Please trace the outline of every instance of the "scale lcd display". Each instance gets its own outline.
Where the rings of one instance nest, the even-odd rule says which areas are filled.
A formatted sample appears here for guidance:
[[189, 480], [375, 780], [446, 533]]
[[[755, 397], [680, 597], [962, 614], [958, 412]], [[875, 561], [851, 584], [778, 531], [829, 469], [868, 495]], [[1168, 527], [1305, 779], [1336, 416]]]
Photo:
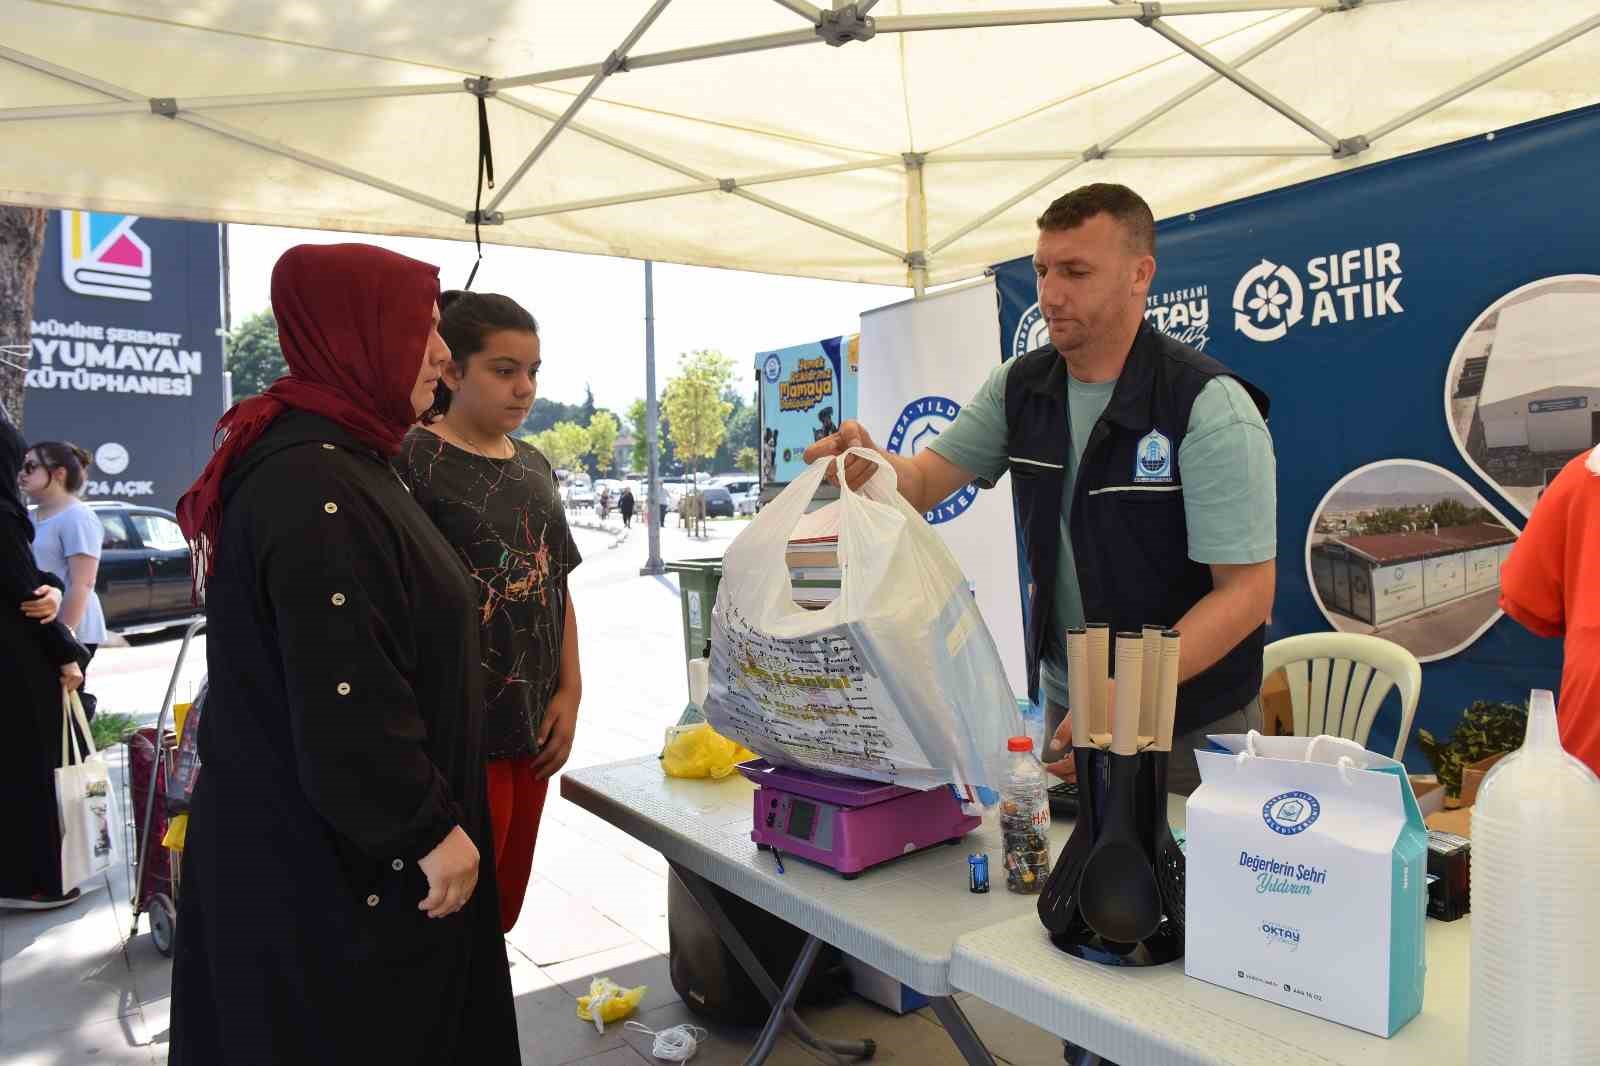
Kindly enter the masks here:
[[796, 800], [792, 801], [791, 810], [787, 825], [787, 831], [789, 835], [798, 839], [809, 840], [814, 830], [817, 810], [814, 804]]

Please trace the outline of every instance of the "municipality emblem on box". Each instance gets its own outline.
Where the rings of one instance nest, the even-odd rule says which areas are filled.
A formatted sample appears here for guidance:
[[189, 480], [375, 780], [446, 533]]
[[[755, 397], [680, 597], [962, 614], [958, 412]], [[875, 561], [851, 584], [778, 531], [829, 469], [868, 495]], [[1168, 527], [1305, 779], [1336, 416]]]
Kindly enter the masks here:
[[1268, 828], [1282, 835], [1296, 835], [1305, 831], [1319, 819], [1321, 811], [1320, 802], [1311, 794], [1301, 791], [1291, 791], [1275, 796], [1263, 806], [1263, 818]]

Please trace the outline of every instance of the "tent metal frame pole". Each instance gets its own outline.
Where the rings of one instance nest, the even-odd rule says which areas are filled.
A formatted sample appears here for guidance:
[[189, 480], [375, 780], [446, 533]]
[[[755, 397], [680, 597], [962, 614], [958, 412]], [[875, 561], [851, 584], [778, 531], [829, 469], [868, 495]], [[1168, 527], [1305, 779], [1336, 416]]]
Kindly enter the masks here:
[[[854, 5], [857, 10], [858, 16], [866, 16], [878, 2], [878, 0], [856, 0]], [[834, 8], [839, 9], [849, 5], [849, 0], [835, 0]]]
[[928, 274], [926, 198], [925, 193], [925, 155], [918, 153], [907, 153], [904, 157], [906, 184], [906, 208], [908, 277], [916, 299], [922, 299], [926, 293]]
[[1343, 141], [1306, 115], [1194, 41], [1168, 26], [1160, 19], [1153, 19], [1146, 23], [1147, 27], [1264, 104], [1307, 131], [1333, 149], [1339, 149]]
[[[1060, 23], [1127, 20], [1143, 21], [1158, 17], [1179, 17], [1190, 15], [1288, 11], [1295, 9], [1318, 9], [1328, 13], [1349, 8], [1342, 0], [1179, 0], [1175, 2], [1124, 4], [1105, 6], [1007, 10], [990, 12], [932, 15], [884, 16], [875, 20], [876, 31], [881, 34], [976, 28], [1014, 27]], [[1364, 4], [1407, 2], [1403, 0], [1364, 0]]]
[[[1325, 156], [1331, 154], [1326, 147], [1303, 146], [1220, 146], [1204, 148], [1173, 147], [1111, 148], [1103, 150], [1103, 158], [1111, 159], [1209, 158]], [[1085, 148], [1059, 151], [992, 153], [952, 153], [932, 155], [928, 160], [929, 164], [954, 163], [995, 163], [1064, 161], [1081, 157]]]
[[[461, 83], [443, 83], [423, 86], [354, 88], [316, 91], [170, 98], [180, 112], [209, 111], [249, 107], [269, 107], [371, 99], [400, 98], [461, 93], [466, 91]], [[142, 97], [132, 100], [105, 103], [53, 105], [34, 107], [0, 109], [0, 122], [37, 119], [60, 119], [100, 117], [139, 113], [150, 109], [150, 97]]]
[[[678, 49], [627, 58], [626, 67], [628, 71], [718, 57], [738, 55], [779, 48], [821, 43], [822, 39], [812, 30], [795, 30]], [[502, 90], [525, 86], [570, 80], [581, 77], [588, 77], [604, 69], [604, 63], [592, 63], [495, 80], [495, 87]]]
[[866, 169], [879, 169], [900, 163], [893, 157], [883, 157], [871, 160], [793, 171], [776, 172], [744, 178], [706, 178], [690, 184], [635, 193], [619, 194], [615, 196], [563, 202], [542, 207], [505, 212], [503, 218], [508, 221], [597, 208], [718, 191], [731, 191], [736, 188], [787, 181]]
[[152, 114], [188, 124], [268, 153], [292, 160], [380, 190], [459, 218], [464, 216], [465, 210], [415, 190], [405, 188], [380, 178], [258, 136], [206, 117], [178, 111], [173, 101], [152, 100], [134, 93], [127, 89], [5, 46], [0, 45], [0, 57], [39, 72], [126, 102], [141, 101]]
[[1373, 142], [1438, 109], [1498, 78], [1600, 27], [1600, 15], [1596, 15], [1566, 30], [1485, 71], [1460, 85], [1377, 127], [1364, 135], [1368, 143]]
[[[1085, 150], [1079, 158], [1071, 161], [1006, 201], [999, 207], [964, 225], [933, 246], [929, 254], [936, 254], [965, 237], [1011, 208], [1059, 179], [1112, 146], [1162, 117], [1179, 105], [1221, 80], [1221, 74], [1212, 73], [1137, 119], [1102, 142], [1102, 146]], [[1324, 13], [1319, 10], [1312, 12], [1243, 53], [1234, 63], [1241, 66], [1288, 39], [1320, 19]], [[941, 156], [933, 152], [929, 160], [936, 163]]]
[[773, 0], [779, 5], [817, 25], [821, 22], [822, 16], [821, 9], [805, 0]]
[[732, 194], [802, 222], [815, 226], [840, 237], [876, 250], [901, 261], [907, 261], [908, 253], [867, 236], [836, 225], [821, 218], [776, 202], [742, 188], [736, 187], [729, 190]]
[[522, 162], [486, 207], [486, 214], [493, 214], [511, 193], [608, 77], [619, 70], [626, 70], [628, 65], [628, 53], [672, 0], [655, 0], [651, 7], [593, 75], [583, 89], [570, 103], [563, 114], [544, 135], [532, 151]]

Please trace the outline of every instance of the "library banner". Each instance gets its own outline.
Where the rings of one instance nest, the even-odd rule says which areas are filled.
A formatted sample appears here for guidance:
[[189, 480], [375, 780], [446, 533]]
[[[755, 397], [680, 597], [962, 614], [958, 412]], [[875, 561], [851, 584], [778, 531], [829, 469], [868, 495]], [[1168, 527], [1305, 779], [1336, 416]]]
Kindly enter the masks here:
[[89, 499], [123, 499], [171, 510], [210, 456], [213, 429], [227, 402], [222, 349], [221, 251], [218, 225], [79, 211], [51, 211], [36, 290], [25, 395], [25, 430], [29, 441], [64, 440], [83, 446], [94, 457], [83, 495]]

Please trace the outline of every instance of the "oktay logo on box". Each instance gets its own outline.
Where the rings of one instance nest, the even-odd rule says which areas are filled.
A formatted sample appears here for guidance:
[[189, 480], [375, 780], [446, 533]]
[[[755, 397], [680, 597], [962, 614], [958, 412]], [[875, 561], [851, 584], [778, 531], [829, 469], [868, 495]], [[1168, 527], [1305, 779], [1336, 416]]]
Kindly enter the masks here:
[[143, 302], [152, 300], [152, 259], [150, 247], [132, 229], [139, 217], [70, 210], [61, 212], [61, 264], [63, 284], [77, 294]]

